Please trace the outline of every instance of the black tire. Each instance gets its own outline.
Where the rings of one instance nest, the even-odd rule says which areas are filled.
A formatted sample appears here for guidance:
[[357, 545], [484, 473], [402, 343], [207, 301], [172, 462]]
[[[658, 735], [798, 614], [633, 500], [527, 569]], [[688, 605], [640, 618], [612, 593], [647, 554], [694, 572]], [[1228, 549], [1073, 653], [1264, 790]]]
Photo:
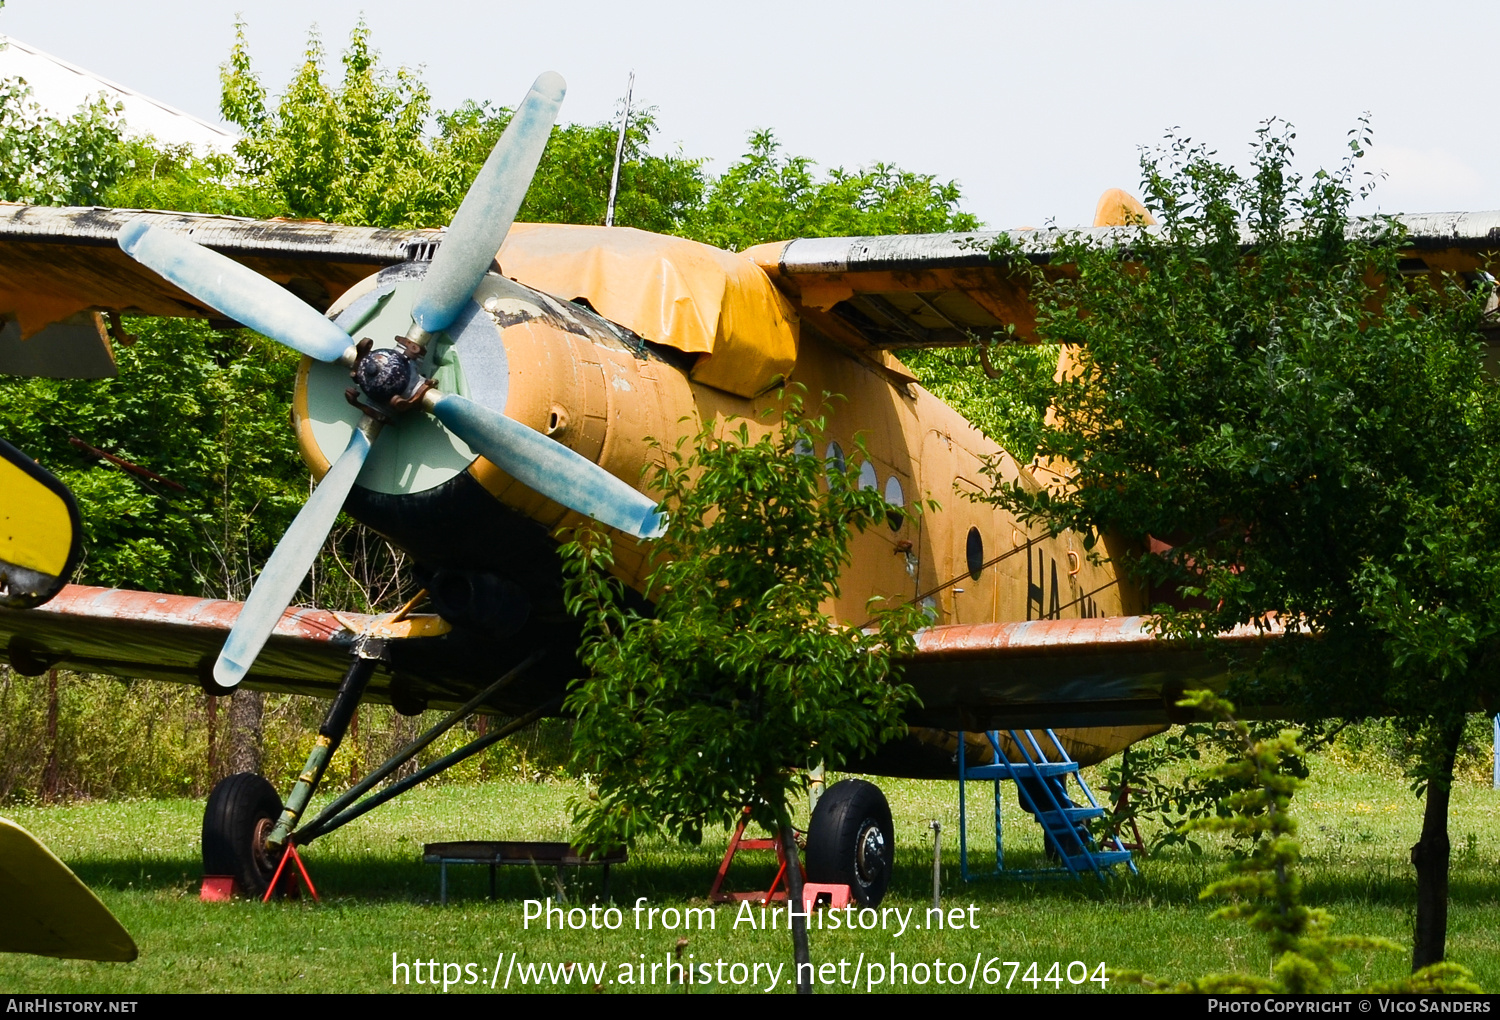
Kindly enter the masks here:
[[276, 863], [265, 846], [265, 841], [282, 810], [282, 800], [267, 780], [253, 773], [239, 773], [225, 778], [214, 787], [206, 804], [202, 830], [202, 854], [205, 875], [232, 875], [242, 894], [258, 898], [263, 896], [273, 877]]
[[809, 822], [806, 855], [808, 881], [821, 883], [848, 884], [854, 901], [861, 907], [876, 907], [883, 900], [890, 878], [894, 859], [894, 831], [891, 814], [886, 798], [878, 787], [864, 780], [846, 779], [831, 786], [819, 800]]

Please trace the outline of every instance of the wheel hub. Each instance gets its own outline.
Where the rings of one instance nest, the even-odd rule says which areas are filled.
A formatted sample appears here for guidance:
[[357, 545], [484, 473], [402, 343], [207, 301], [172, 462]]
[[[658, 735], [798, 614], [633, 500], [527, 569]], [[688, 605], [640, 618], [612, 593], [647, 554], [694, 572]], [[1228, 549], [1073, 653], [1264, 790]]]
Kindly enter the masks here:
[[257, 820], [252, 834], [251, 845], [251, 851], [256, 867], [267, 876], [273, 872], [274, 866], [269, 848], [267, 844], [267, 839], [275, 823], [275, 818], [264, 817]]
[[885, 838], [879, 826], [873, 819], [867, 819], [862, 825], [857, 844], [857, 868], [859, 877], [866, 885], [876, 881], [885, 869]]

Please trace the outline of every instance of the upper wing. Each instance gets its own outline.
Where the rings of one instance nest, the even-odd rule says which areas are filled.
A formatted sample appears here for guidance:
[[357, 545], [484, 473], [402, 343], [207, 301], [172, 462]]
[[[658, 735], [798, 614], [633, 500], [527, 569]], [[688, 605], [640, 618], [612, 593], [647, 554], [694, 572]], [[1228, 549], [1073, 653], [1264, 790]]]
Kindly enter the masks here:
[[216, 313], [124, 254], [116, 243], [124, 224], [141, 217], [222, 253], [277, 281], [320, 311], [352, 285], [386, 265], [429, 256], [441, 234], [435, 230], [390, 230], [301, 221], [257, 221], [234, 217], [97, 208], [56, 208], [0, 205], [0, 373], [23, 375], [98, 377], [114, 374], [113, 359], [99, 311], [175, 317], [218, 317]]
[[[838, 342], [878, 356], [881, 350], [962, 344], [1003, 335], [1011, 325], [1023, 339], [1034, 335], [1035, 318], [1023, 281], [988, 255], [996, 241], [1007, 234], [1034, 263], [1049, 263], [1058, 230], [1019, 230], [1006, 232], [980, 231], [964, 233], [803, 239], [756, 246], [744, 253], [762, 267], [797, 307], [804, 320]], [[1409, 243], [1403, 272], [1475, 273], [1483, 270], [1490, 254], [1500, 251], [1500, 211], [1409, 215], [1396, 218], [1407, 230]], [[1096, 227], [1083, 232], [1103, 239], [1150, 227]]]
[[[280, 283], [320, 310], [355, 282], [384, 266], [430, 256], [442, 236], [440, 231], [367, 228], [306, 221], [258, 221], [234, 217], [97, 208], [51, 208], [0, 204], [0, 370], [23, 374], [57, 374], [57, 368], [34, 363], [45, 343], [26, 351], [24, 340], [50, 327], [78, 374], [109, 374], [111, 365], [100, 323], [78, 319], [98, 311], [167, 316], [214, 317], [214, 312], [124, 255], [116, 243], [121, 227], [140, 216], [229, 256]], [[1023, 339], [1034, 335], [1034, 316], [1024, 283], [988, 253], [1003, 232], [977, 231], [966, 233], [801, 239], [756, 246], [743, 253], [767, 273], [808, 324], [898, 373], [905, 371], [880, 352], [907, 347], [960, 345], [1015, 330]], [[1418, 214], [1400, 217], [1411, 241], [1406, 271], [1479, 272], [1500, 244], [1500, 212]], [[1005, 231], [1037, 262], [1048, 263], [1056, 230]], [[1096, 227], [1089, 232], [1100, 235], [1142, 228]]]
[[25, 336], [83, 310], [100, 309], [157, 316], [214, 316], [218, 315], [124, 254], [116, 242], [123, 225], [143, 217], [154, 226], [191, 237], [194, 241], [241, 262], [292, 290], [314, 305], [325, 304], [380, 267], [415, 258], [440, 237], [440, 231], [375, 229], [305, 221], [259, 221], [233, 217], [96, 208], [62, 208], [0, 206], [0, 314], [17, 319]]

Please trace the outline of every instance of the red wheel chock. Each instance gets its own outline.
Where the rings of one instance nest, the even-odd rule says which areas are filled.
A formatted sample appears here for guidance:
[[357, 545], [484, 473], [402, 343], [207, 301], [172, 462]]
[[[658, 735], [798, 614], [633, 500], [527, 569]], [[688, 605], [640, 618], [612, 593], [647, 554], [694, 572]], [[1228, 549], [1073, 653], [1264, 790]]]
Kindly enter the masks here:
[[850, 887], [846, 884], [819, 883], [805, 882], [803, 886], [803, 894], [804, 910], [810, 915], [815, 908], [820, 894], [826, 894], [829, 898], [827, 906], [831, 909], [842, 909], [852, 904], [852, 893]]
[[204, 875], [200, 891], [200, 902], [225, 902], [233, 899], [237, 891], [237, 884], [232, 876]]

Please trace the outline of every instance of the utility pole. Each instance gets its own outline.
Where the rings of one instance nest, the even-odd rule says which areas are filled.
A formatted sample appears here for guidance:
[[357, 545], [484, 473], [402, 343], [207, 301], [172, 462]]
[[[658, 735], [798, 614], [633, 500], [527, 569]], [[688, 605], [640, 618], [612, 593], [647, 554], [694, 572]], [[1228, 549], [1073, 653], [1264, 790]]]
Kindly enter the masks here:
[[619, 177], [631, 109], [634, 79], [633, 69], [629, 76], [623, 116], [618, 137], [605, 218], [605, 226], [609, 227], [613, 226]]

